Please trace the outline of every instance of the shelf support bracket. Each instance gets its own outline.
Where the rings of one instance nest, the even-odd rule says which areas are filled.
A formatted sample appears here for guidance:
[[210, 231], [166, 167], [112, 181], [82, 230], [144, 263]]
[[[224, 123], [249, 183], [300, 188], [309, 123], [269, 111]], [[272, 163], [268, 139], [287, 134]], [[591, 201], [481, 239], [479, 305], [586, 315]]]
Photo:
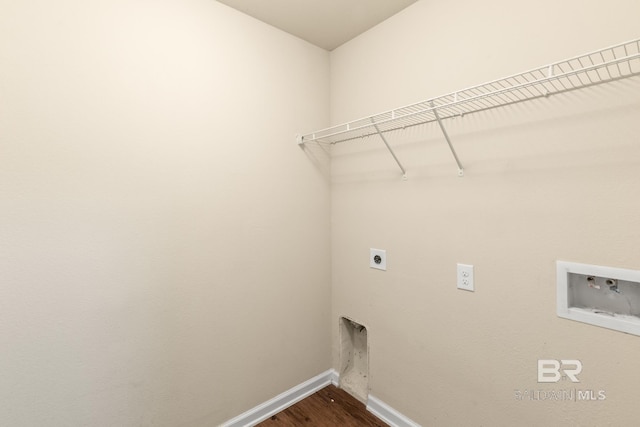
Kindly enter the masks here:
[[462, 165], [459, 159], [453, 146], [446, 130], [443, 125], [436, 108], [434, 106], [433, 102], [431, 102], [430, 105], [439, 126], [444, 136], [458, 167], [458, 176], [464, 176], [464, 170]]
[[371, 118], [372, 123], [376, 131], [384, 143], [386, 147], [389, 151], [400, 168], [403, 174], [403, 180], [407, 180], [406, 170], [405, 169], [395, 154], [391, 147], [375, 122], [373, 118]]

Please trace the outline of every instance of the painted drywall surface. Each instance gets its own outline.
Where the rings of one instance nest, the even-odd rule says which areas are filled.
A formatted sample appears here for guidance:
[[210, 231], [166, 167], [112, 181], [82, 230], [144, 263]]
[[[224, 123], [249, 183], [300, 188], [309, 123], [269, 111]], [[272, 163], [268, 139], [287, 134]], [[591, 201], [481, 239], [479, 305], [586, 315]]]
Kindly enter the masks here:
[[328, 117], [328, 53], [210, 0], [118, 1], [0, 2], [0, 348], [0, 425], [8, 426], [214, 426], [329, 368], [330, 360], [329, 180], [294, 142], [299, 129], [326, 126]]
[[[640, 269], [640, 199], [636, 197], [640, 175], [640, 81], [636, 78], [445, 122], [466, 171], [465, 178], [458, 178], [455, 163], [436, 124], [387, 136], [409, 173], [407, 182], [380, 141], [335, 146], [332, 161], [332, 227], [334, 368], [339, 366], [338, 318], [343, 315], [368, 326], [371, 393], [422, 425], [637, 425], [636, 392], [640, 343], [638, 337], [557, 318], [556, 313], [555, 259]], [[331, 122], [340, 123], [487, 81], [636, 37], [640, 4], [634, 1], [592, 2], [541, 2], [534, 6], [494, 0], [487, 2], [422, 1], [331, 53]], [[563, 380], [556, 384], [537, 383], [537, 359], [578, 359], [584, 364], [579, 383]], [[474, 264], [476, 293], [456, 290], [457, 262]], [[387, 249], [387, 272], [368, 268], [369, 247]], [[572, 391], [590, 399], [603, 390], [606, 400], [555, 401], [548, 392]]]

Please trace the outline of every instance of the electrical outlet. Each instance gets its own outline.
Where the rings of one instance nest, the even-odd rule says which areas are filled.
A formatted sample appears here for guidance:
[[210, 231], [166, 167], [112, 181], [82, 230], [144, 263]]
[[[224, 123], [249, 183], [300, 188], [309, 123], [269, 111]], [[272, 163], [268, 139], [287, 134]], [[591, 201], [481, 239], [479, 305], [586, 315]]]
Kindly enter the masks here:
[[386, 250], [370, 248], [370, 267], [372, 268], [386, 271]]
[[457, 266], [457, 288], [460, 289], [474, 292], [474, 269], [473, 265], [462, 264], [458, 263]]

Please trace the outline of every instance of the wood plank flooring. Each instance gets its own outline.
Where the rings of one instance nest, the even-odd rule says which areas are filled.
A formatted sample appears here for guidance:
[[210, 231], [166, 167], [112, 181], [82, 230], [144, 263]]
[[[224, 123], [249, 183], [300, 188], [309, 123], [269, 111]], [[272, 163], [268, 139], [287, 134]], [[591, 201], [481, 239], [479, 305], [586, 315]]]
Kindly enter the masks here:
[[329, 385], [301, 401], [257, 425], [261, 427], [297, 427], [301, 426], [316, 427], [359, 427], [363, 426], [378, 427], [388, 427], [388, 425], [366, 410], [365, 405], [343, 390], [338, 388], [333, 385]]

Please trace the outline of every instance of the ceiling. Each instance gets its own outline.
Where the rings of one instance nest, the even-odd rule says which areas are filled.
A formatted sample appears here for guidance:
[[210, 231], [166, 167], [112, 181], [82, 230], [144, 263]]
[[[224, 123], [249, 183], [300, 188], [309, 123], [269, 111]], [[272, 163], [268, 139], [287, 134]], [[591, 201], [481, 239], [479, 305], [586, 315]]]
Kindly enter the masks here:
[[217, 0], [220, 2], [320, 47], [330, 51], [369, 29], [417, 1], [418, 0]]

